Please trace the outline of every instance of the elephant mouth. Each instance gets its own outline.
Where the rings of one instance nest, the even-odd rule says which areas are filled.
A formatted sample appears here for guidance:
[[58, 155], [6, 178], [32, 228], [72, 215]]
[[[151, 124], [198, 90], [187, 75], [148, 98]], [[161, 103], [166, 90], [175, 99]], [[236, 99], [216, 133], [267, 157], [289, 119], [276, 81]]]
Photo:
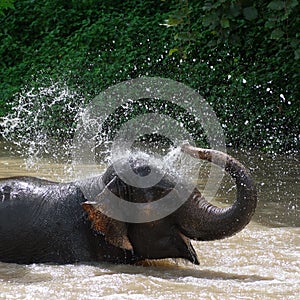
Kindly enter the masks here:
[[199, 262], [197, 254], [192, 244], [190, 239], [189, 238], [179, 231], [178, 232], [178, 233], [182, 240], [186, 246], [187, 251], [185, 253], [188, 255], [185, 258], [195, 265], [199, 265]]
[[198, 257], [195, 250], [192, 245], [191, 240], [173, 225], [166, 226], [162, 232], [157, 232], [153, 236], [148, 238], [144, 237], [144, 242], [142, 246], [140, 244], [141, 232], [149, 232], [149, 230], [154, 224], [144, 223], [137, 225], [132, 225], [109, 218], [103, 214], [93, 206], [93, 204], [85, 202], [81, 205], [86, 212], [91, 223], [91, 229], [104, 237], [106, 243], [131, 254], [136, 259], [133, 263], [146, 260], [174, 258], [185, 259], [196, 265], [199, 265]]

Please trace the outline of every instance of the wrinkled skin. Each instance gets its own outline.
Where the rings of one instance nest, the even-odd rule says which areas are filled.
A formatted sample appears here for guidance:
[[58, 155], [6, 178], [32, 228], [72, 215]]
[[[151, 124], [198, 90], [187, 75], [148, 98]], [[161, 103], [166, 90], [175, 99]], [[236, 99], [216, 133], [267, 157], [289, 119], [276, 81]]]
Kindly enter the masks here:
[[[107, 188], [119, 197], [131, 202], [150, 202], [160, 199], [174, 188], [176, 179], [169, 175], [164, 176], [156, 186], [142, 189], [125, 184], [118, 176], [112, 165], [101, 176], [89, 179], [83, 182], [74, 182], [65, 184], [29, 177], [20, 177], [0, 179], [0, 261], [29, 264], [50, 262], [57, 263], [66, 263], [100, 261], [107, 261], [115, 263], [133, 263], [146, 259], [179, 258], [187, 259], [195, 264], [199, 263], [195, 252], [189, 239], [200, 240], [210, 240], [223, 238], [234, 234], [246, 226], [254, 212], [256, 204], [256, 192], [254, 184], [246, 169], [238, 162], [228, 155], [213, 150], [196, 148], [186, 145], [181, 149], [190, 155], [213, 162], [220, 165], [225, 163], [225, 168], [237, 182], [237, 199], [231, 207], [222, 209], [207, 203], [196, 188], [187, 201], [173, 213], [161, 220], [144, 223], [126, 223], [109, 218], [102, 213], [88, 200], [99, 197]], [[149, 166], [142, 160], [135, 160], [131, 162], [132, 171], [141, 176], [146, 176], [149, 171]], [[151, 171], [156, 167], [151, 166]]]

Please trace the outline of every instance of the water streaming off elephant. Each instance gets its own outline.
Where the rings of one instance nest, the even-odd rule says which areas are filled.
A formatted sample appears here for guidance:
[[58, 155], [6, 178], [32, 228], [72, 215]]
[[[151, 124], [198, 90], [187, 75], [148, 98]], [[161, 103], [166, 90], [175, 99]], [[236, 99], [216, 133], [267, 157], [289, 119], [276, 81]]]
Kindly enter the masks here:
[[[207, 242], [192, 242], [200, 259], [200, 267], [180, 261], [168, 260], [146, 263], [141, 266], [112, 265], [107, 263], [60, 265], [46, 265], [42, 264], [22, 265], [0, 263], [0, 299], [299, 299], [300, 289], [300, 244], [299, 155], [270, 157], [256, 152], [247, 153], [239, 151], [230, 153], [238, 158], [250, 169], [257, 183], [259, 194], [259, 204], [254, 220], [242, 232], [231, 238], [219, 241]], [[39, 161], [35, 168], [26, 167], [23, 159], [10, 155], [1, 143], [0, 148], [0, 177], [20, 175], [31, 175], [58, 180], [73, 180], [75, 175], [70, 165], [55, 163], [49, 164], [49, 160]], [[235, 187], [229, 177], [225, 176], [216, 200], [219, 205], [223, 206], [234, 201]], [[199, 178], [199, 187], [204, 186], [206, 178]]]

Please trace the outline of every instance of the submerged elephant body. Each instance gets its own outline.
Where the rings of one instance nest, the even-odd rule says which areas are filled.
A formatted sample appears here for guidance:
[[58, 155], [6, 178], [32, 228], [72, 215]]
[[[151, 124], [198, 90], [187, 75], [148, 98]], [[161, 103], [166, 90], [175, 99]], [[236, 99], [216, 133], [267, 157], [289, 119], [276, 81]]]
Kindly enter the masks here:
[[[57, 263], [69, 263], [83, 261], [111, 260], [116, 262], [130, 260], [131, 253], [126, 253], [106, 243], [101, 235], [96, 234], [91, 228], [91, 224], [87, 216], [81, 205], [86, 199], [78, 186], [75, 183], [67, 184], [56, 183], [31, 177], [22, 177], [18, 178], [6, 179], [0, 181], [0, 261], [6, 262], [25, 263], [54, 262]], [[107, 255], [112, 252], [112, 257]]]
[[[230, 207], [222, 210], [207, 203], [196, 188], [185, 203], [174, 212], [159, 220], [142, 223], [123, 222], [109, 218], [95, 207], [89, 200], [103, 196], [107, 188], [119, 197], [131, 202], [153, 202], [167, 194], [174, 188], [176, 179], [171, 176], [164, 176], [157, 185], [147, 188], [138, 188], [125, 184], [111, 165], [101, 176], [89, 179], [83, 182], [63, 183], [58, 183], [31, 177], [20, 177], [0, 179], [0, 261], [4, 262], [25, 263], [43, 263], [47, 262], [60, 263], [88, 262], [93, 261], [107, 261], [115, 263], [133, 263], [146, 259], [179, 258], [187, 259], [193, 263], [198, 264], [197, 256], [189, 239], [202, 240], [220, 239], [231, 235], [242, 229], [250, 220], [254, 212], [256, 204], [256, 192], [254, 184], [244, 167], [235, 160], [224, 153], [219, 153], [220, 157], [215, 163], [220, 164], [226, 162], [226, 170], [236, 179], [238, 196], [236, 202]], [[142, 160], [131, 161], [132, 170], [139, 176], [144, 176], [156, 166], [149, 166]], [[211, 161], [210, 150], [195, 148], [188, 146], [182, 149], [190, 155]]]
[[[142, 224], [126, 224], [109, 218], [94, 209], [92, 205], [88, 204], [87, 199], [81, 189], [83, 186], [90, 199], [101, 193], [115, 175], [115, 170], [111, 167], [102, 175], [82, 182], [58, 183], [32, 177], [19, 177], [4, 179], [0, 179], [0, 261], [26, 264], [51, 262], [58, 263], [72, 263], [76, 262], [105, 261], [116, 263], [134, 263], [144, 259], [175, 257], [187, 259], [198, 264], [196, 255], [189, 241], [184, 240], [177, 231], [173, 220], [169, 217], [159, 221]], [[169, 180], [163, 179], [158, 187], [154, 187], [142, 190], [131, 186], [129, 200], [141, 199], [143, 201], [154, 201], [171, 188], [172, 184]], [[114, 188], [122, 189], [120, 197], [129, 192], [119, 178]], [[134, 166], [141, 175], [148, 166], [139, 163]]]

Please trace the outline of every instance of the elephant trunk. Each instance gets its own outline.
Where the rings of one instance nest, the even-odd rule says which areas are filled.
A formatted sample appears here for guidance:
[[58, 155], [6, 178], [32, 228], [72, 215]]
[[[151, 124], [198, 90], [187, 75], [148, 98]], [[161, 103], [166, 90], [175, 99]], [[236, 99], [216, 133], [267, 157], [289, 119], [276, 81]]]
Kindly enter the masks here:
[[235, 180], [237, 188], [237, 198], [233, 205], [227, 208], [219, 208], [207, 202], [196, 188], [194, 192], [184, 204], [177, 212], [177, 217], [179, 227], [183, 234], [192, 239], [199, 240], [213, 240], [228, 237], [242, 230], [249, 222], [255, 210], [257, 202], [257, 194], [255, 185], [248, 172], [244, 166], [234, 158], [222, 152], [214, 150], [208, 149], [197, 148], [190, 145], [183, 145], [182, 151], [194, 157], [211, 162], [224, 168]]

